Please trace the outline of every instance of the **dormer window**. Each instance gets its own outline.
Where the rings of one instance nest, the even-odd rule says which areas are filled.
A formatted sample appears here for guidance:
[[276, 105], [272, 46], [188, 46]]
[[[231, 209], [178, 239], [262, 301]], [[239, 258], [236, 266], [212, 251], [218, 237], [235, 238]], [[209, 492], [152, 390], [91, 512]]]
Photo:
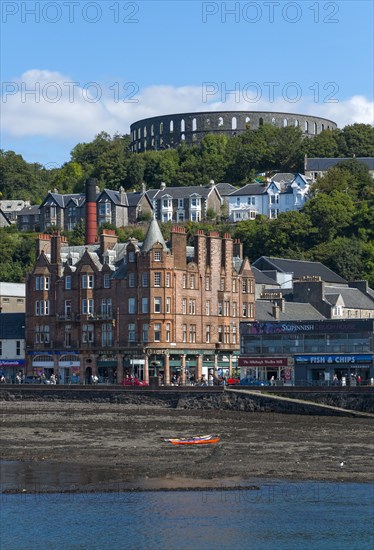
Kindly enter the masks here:
[[156, 250], [155, 252], [154, 250], [154, 261], [159, 261], [157, 262], [161, 261], [161, 252], [160, 250]]
[[128, 256], [129, 263], [134, 263], [135, 261], [135, 252], [133, 251], [129, 251]]

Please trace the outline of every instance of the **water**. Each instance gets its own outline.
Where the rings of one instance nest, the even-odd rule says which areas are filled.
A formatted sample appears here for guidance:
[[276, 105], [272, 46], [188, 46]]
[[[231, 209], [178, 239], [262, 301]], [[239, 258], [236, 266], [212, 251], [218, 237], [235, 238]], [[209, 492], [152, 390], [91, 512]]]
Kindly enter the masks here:
[[368, 484], [307, 482], [257, 481], [258, 491], [243, 490], [159, 491], [129, 493], [31, 494], [1, 494], [1, 550], [79, 549], [154, 550], [188, 549], [195, 550], [248, 550], [300, 550], [372, 550], [374, 542], [373, 531], [374, 508], [373, 503], [373, 486]]

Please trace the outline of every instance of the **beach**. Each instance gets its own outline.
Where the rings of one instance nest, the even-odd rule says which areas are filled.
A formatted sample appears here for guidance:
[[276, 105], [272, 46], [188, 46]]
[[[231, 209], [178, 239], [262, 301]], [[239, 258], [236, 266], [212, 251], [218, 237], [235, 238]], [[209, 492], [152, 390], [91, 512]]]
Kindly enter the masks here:
[[[374, 475], [373, 423], [371, 419], [336, 416], [317, 416], [213, 410], [195, 410], [177, 409], [159, 405], [102, 403], [55, 401], [2, 401], [1, 406], [1, 431], [2, 489], [9, 492], [43, 490], [77, 491], [87, 488], [94, 490], [127, 490], [190, 489], [242, 485], [245, 481], [260, 478], [303, 480], [373, 482]], [[218, 433], [221, 441], [213, 445], [191, 446], [173, 446], [165, 438]]]

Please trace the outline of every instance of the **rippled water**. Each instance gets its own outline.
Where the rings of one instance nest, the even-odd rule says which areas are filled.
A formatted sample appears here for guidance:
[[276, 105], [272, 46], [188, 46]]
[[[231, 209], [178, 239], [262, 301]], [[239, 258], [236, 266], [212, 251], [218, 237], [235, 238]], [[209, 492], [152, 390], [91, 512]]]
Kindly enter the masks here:
[[259, 491], [237, 490], [170, 491], [129, 493], [63, 494], [37, 494], [1, 495], [1, 550], [84, 549], [168, 550], [173, 549], [214, 550], [218, 549], [291, 550], [295, 549], [342, 550], [372, 550], [374, 542], [373, 533], [373, 486], [368, 484], [304, 482], [297, 483], [257, 480]]

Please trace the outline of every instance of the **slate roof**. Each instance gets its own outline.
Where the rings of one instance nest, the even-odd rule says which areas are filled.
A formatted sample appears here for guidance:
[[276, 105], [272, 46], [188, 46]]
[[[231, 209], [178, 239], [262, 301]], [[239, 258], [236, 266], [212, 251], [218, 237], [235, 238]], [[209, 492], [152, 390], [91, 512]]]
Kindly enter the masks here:
[[0, 209], [0, 217], [1, 215], [10, 226], [11, 224], [11, 222], [10, 221], [4, 212]]
[[364, 309], [370, 309], [374, 310], [374, 300], [367, 296], [362, 292], [358, 289], [349, 287], [343, 287], [325, 286], [325, 299], [333, 305], [335, 305], [337, 297], [341, 295], [344, 302], [345, 308]]
[[161, 244], [164, 250], [167, 250], [166, 244], [163, 237], [159, 226], [157, 222], [155, 217], [153, 217], [152, 221], [151, 221], [146, 235], [144, 241], [142, 245], [142, 251], [147, 252], [154, 246], [157, 242]]
[[61, 208], [65, 208], [69, 201], [75, 202], [75, 204], [80, 205], [85, 202], [85, 193], [75, 194], [62, 194], [53, 192], [49, 192], [47, 196], [44, 200], [41, 206], [46, 205], [44, 204], [48, 203], [52, 201], [48, 200], [52, 198], [55, 203]]
[[121, 202], [120, 195], [119, 191], [115, 191], [108, 189], [104, 189], [102, 193], [101, 194], [105, 193], [111, 201], [111, 202], [117, 206], [128, 206], [127, 198], [127, 194], [125, 192], [124, 196], [125, 202], [123, 203]]
[[[305, 171], [326, 171], [340, 162], [348, 160], [352, 160], [351, 156], [350, 158], [306, 158]], [[357, 161], [362, 163], [366, 165], [368, 169], [374, 171], [374, 157], [354, 157]]]
[[127, 202], [129, 207], [137, 207], [140, 202], [144, 194], [143, 192], [129, 192], [131, 193], [127, 193]]
[[[323, 320], [326, 318], [316, 310], [312, 305], [305, 303], [285, 302], [285, 310], [283, 313], [279, 308], [279, 321], [292, 321]], [[275, 321], [273, 310], [274, 303], [266, 300], [256, 300], [256, 321]]]
[[291, 183], [295, 178], [295, 174], [293, 173], [277, 173], [270, 179], [273, 181], [279, 183], [283, 182], [284, 183]]
[[[153, 190], [148, 190], [147, 193], [151, 199], [156, 200], [168, 195], [175, 199], [183, 198], [184, 199], [189, 198], [191, 195], [196, 194], [204, 198], [208, 197], [212, 190], [211, 186], [186, 186], [184, 187], [166, 187], [163, 189]], [[151, 198], [151, 192], [156, 191], [156, 194], [155, 192]]]
[[20, 339], [20, 340], [25, 338], [25, 313], [0, 313], [0, 340], [11, 340]]
[[33, 205], [24, 208], [18, 212], [18, 217], [25, 215], [31, 215], [35, 216], [40, 215], [40, 209], [39, 205]]
[[269, 184], [248, 184], [243, 187], [237, 190], [230, 194], [230, 197], [233, 196], [258, 195], [264, 194]]
[[221, 196], [224, 196], [229, 195], [234, 192], [236, 191], [236, 187], [229, 183], [222, 182], [216, 184], [216, 187]]
[[252, 263], [252, 266], [256, 267], [262, 271], [274, 269], [279, 272], [284, 273], [293, 273], [293, 279], [299, 279], [304, 276], [317, 276], [321, 277], [321, 280], [325, 282], [341, 284], [347, 284], [347, 281], [319, 262], [285, 259], [263, 256]]
[[255, 279], [255, 283], [258, 284], [263, 284], [270, 285], [274, 287], [279, 286], [278, 283], [269, 277], [264, 273], [252, 265], [252, 269]]

